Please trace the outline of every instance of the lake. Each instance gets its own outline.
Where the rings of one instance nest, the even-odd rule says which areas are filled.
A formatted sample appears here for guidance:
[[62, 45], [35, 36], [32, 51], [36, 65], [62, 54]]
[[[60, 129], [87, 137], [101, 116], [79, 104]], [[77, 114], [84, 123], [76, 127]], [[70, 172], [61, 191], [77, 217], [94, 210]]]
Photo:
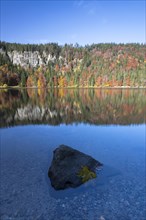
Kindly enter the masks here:
[[[146, 187], [145, 176], [146, 168], [145, 164], [146, 154], [145, 148], [146, 142], [146, 89], [52, 89], [48, 90], [38, 89], [28, 89], [18, 90], [12, 89], [10, 90], [0, 90], [0, 123], [1, 165], [0, 173], [1, 179], [0, 200], [0, 214], [2, 220], [14, 219], [27, 220], [87, 220], [145, 220], [146, 212]], [[91, 180], [77, 188], [57, 191], [51, 186], [48, 174], [48, 170], [51, 163], [54, 150], [61, 144], [65, 144], [91, 156], [103, 163], [103, 168], [98, 174], [96, 179]]]

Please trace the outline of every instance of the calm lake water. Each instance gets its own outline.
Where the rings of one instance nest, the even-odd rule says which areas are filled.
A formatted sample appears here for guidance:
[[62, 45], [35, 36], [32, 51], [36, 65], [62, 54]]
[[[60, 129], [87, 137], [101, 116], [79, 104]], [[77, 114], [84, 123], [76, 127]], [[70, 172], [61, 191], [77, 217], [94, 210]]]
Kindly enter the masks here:
[[[90, 89], [83, 89], [77, 90], [71, 89], [65, 90], [61, 89], [51, 90], [30, 89], [26, 90], [0, 90], [0, 124], [1, 164], [0, 173], [1, 178], [0, 199], [0, 219], [5, 220], [11, 219], [24, 220], [97, 220], [146, 220], [146, 187], [145, 176], [146, 168], [145, 164], [146, 156], [146, 124], [145, 120], [146, 116], [146, 89], [98, 89], [94, 90]], [[90, 181], [78, 188], [56, 191], [51, 187], [48, 175], [48, 170], [52, 160], [53, 152], [60, 144], [65, 144], [91, 156], [103, 163], [104, 165], [97, 178]]]

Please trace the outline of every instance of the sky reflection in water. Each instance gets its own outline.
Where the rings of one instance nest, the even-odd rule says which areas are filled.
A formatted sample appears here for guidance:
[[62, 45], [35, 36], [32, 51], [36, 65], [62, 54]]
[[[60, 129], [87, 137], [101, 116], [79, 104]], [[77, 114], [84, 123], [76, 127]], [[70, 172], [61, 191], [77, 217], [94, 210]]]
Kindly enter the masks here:
[[[71, 90], [65, 95], [56, 95], [51, 101], [51, 93], [41, 102], [39, 95], [29, 97], [28, 92], [24, 95], [18, 90], [14, 96], [9, 91], [7, 94], [1, 93], [0, 99], [2, 104], [1, 113], [1, 132], [0, 130], [1, 141], [1, 219], [8, 219], [8, 217], [30, 219], [39, 219], [38, 216], [43, 219], [58, 219], [60, 215], [62, 219], [76, 219], [94, 219], [99, 219], [101, 215], [107, 219], [125, 219], [129, 220], [144, 219], [146, 214], [144, 212], [145, 206], [145, 125], [144, 120], [146, 103], [144, 90], [132, 90], [128, 93], [120, 90], [113, 91], [94, 91], [92, 95], [87, 90], [80, 92], [76, 92]], [[52, 158], [53, 151], [59, 144], [66, 144], [85, 153], [90, 155], [104, 164], [103, 170], [99, 174], [97, 178], [78, 188], [56, 192], [50, 185], [49, 179], [47, 175]], [[35, 117], [33, 118], [32, 112], [35, 112]], [[36, 89], [33, 94], [36, 94]], [[48, 115], [47, 119], [46, 111]], [[52, 112], [58, 112], [53, 114]]]

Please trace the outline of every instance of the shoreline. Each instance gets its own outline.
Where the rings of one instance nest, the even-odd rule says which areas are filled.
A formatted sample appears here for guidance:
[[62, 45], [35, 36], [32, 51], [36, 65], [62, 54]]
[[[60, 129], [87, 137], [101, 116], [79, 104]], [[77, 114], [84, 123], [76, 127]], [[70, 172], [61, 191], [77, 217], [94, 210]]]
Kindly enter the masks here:
[[36, 87], [38, 86], [29, 87], [13, 86], [9, 86], [3, 87], [5, 86], [0, 86], [0, 90], [11, 89], [146, 89], [146, 85], [145, 87], [143, 86], [136, 87], [124, 86], [119, 86], [111, 87], [103, 86], [97, 87], [93, 86], [92, 88], [92, 86], [84, 87], [79, 86], [77, 87], [78, 86], [58, 87]]

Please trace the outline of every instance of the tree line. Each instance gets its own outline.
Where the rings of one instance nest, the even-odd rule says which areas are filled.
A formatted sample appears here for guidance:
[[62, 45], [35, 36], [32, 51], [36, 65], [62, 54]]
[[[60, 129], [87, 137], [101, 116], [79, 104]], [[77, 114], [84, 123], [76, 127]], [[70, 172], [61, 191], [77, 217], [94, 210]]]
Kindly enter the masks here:
[[[0, 86], [38, 87], [40, 88], [45, 87], [56, 87], [60, 88], [65, 87], [119, 87], [123, 86], [128, 87], [146, 87], [145, 64], [146, 66], [145, 55], [146, 50], [144, 44], [132, 43], [134, 44], [117, 44], [111, 43], [87, 45], [83, 47], [77, 44], [73, 45], [72, 44], [61, 46], [56, 43], [42, 44], [39, 45], [35, 44], [23, 44], [0, 42], [0, 50], [2, 51], [0, 54]], [[40, 66], [24, 68], [19, 65], [14, 65], [10, 59], [8, 53], [9, 52], [16, 51], [20, 52], [29, 51], [33, 52], [38, 51], [42, 55], [44, 51], [49, 54], [55, 57], [55, 59]]]

